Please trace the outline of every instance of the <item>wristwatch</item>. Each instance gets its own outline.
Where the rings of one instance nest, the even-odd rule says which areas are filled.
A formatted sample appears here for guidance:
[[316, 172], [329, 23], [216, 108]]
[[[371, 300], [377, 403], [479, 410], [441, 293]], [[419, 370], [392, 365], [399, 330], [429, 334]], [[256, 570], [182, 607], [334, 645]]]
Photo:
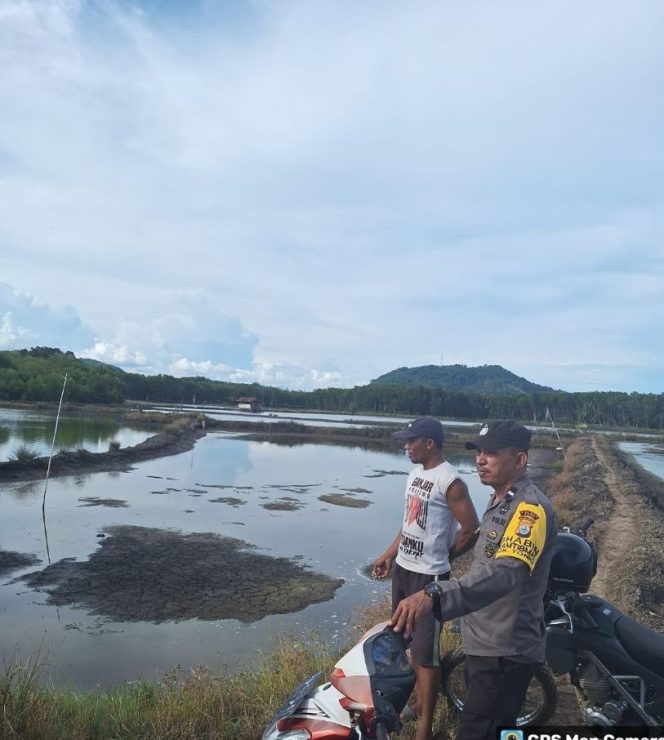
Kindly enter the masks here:
[[439, 585], [438, 581], [431, 581], [424, 586], [424, 593], [433, 600], [434, 596], [438, 597], [442, 596], [442, 590]]

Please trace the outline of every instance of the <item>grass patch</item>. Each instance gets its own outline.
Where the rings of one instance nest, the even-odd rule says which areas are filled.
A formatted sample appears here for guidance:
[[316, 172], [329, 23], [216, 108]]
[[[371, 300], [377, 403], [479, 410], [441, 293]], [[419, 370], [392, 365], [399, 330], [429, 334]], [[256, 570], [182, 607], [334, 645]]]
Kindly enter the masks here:
[[10, 461], [14, 461], [22, 463], [32, 462], [39, 457], [38, 452], [26, 444], [22, 444], [15, 450], [14, 454], [10, 457]]
[[186, 672], [175, 672], [157, 683], [140, 682], [123, 684], [105, 693], [80, 692], [40, 686], [39, 679], [44, 663], [32, 662], [22, 665], [15, 658], [0, 678], [0, 700], [4, 710], [0, 717], [0, 738], [30, 738], [34, 740], [104, 740], [111, 738], [154, 740], [169, 738], [197, 738], [213, 740], [255, 740], [260, 736], [272, 713], [302, 680], [318, 670], [329, 670], [333, 658], [317, 640], [308, 640], [306, 647], [294, 639], [282, 639], [269, 659], [264, 656], [258, 669], [230, 673], [221, 666], [217, 671], [202, 667]]
[[[0, 677], [0, 738], [29, 738], [33, 740], [190, 740], [258, 740], [274, 712], [297, 685], [310, 675], [322, 669], [328, 677], [340, 653], [332, 652], [316, 634], [303, 637], [283, 637], [277, 639], [274, 653], [268, 656], [260, 655], [255, 667], [233, 672], [221, 666], [216, 669], [201, 667], [188, 671], [175, 671], [158, 682], [135, 682], [122, 684], [106, 692], [82, 692], [41, 685], [39, 680], [45, 664], [38, 659], [22, 664], [14, 658]], [[353, 619], [351, 645], [369, 628], [389, 617], [389, 604], [387, 600], [364, 610]], [[436, 736], [442, 739], [454, 736], [456, 719], [442, 700], [438, 705], [434, 728]], [[415, 737], [416, 725], [409, 723], [398, 737], [402, 740], [411, 740]]]

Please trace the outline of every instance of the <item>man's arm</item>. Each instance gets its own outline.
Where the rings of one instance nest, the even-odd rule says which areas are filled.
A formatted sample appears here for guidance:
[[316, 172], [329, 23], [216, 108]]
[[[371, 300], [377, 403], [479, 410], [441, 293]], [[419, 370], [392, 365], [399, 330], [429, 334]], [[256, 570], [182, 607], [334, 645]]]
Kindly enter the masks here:
[[376, 559], [373, 564], [372, 577], [378, 579], [383, 579], [388, 576], [392, 568], [393, 563], [398, 551], [401, 540], [402, 530], [400, 529], [392, 543], [385, 552]]
[[476, 541], [479, 531], [479, 522], [476, 511], [469, 494], [466, 484], [458, 478], [449, 485], [446, 496], [447, 502], [455, 518], [460, 523], [460, 528], [456, 533], [449, 551], [449, 558], [450, 562], [455, 558], [472, 548]]
[[491, 560], [472, 574], [468, 573], [458, 579], [436, 582], [441, 594], [438, 605], [422, 591], [416, 593], [400, 602], [390, 621], [390, 625], [396, 632], [403, 631], [408, 638], [412, 632], [414, 624], [421, 615], [428, 612], [435, 606], [435, 615], [441, 621], [446, 621], [480, 609], [498, 599], [519, 586], [520, 582], [529, 576], [530, 571], [523, 561], [507, 557], [499, 561]]

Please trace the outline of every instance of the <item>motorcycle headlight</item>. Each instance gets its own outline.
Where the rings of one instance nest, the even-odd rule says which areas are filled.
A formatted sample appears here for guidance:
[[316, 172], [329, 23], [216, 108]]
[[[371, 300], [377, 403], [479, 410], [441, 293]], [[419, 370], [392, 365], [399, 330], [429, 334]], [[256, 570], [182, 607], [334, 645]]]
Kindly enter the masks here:
[[311, 740], [311, 734], [305, 729], [301, 729], [287, 730], [283, 732], [279, 731], [277, 727], [277, 723], [273, 721], [265, 731], [262, 737], [262, 740]]

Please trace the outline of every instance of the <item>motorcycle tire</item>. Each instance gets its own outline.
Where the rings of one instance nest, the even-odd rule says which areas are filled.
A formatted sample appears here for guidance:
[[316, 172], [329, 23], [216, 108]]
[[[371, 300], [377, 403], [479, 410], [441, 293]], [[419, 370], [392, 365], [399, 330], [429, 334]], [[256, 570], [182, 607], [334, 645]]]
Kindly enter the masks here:
[[[529, 685], [524, 703], [515, 722], [518, 727], [530, 725], [541, 725], [547, 722], [556, 710], [558, 699], [557, 683], [554, 675], [547, 665], [538, 667]], [[458, 651], [454, 651], [445, 655], [441, 661], [441, 690], [447, 702], [454, 711], [461, 713], [463, 709], [466, 689], [465, 653]]]

